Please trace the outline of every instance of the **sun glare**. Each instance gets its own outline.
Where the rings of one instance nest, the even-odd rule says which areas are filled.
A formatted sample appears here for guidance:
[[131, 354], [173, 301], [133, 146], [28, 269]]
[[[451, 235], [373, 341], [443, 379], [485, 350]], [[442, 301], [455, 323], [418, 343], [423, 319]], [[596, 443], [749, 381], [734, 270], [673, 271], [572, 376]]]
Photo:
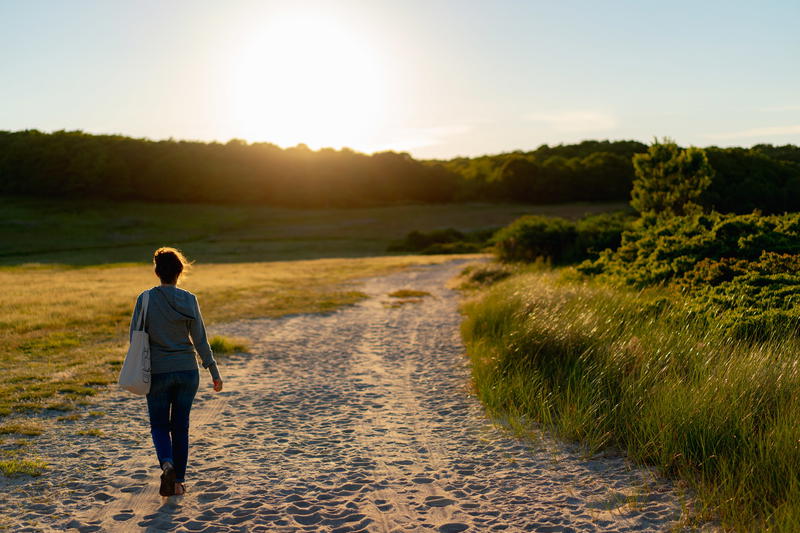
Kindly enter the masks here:
[[286, 146], [304, 143], [313, 148], [348, 146], [365, 151], [381, 124], [383, 113], [383, 78], [377, 54], [356, 32], [332, 20], [305, 16], [286, 16], [270, 20], [245, 44], [236, 62], [233, 91], [235, 126], [241, 137], [253, 141], [267, 141]]

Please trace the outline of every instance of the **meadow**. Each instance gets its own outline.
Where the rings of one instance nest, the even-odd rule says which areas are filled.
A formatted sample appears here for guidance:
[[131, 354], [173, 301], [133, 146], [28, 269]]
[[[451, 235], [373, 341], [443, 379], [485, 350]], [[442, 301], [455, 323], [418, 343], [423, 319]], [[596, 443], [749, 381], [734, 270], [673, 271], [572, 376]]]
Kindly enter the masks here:
[[[447, 261], [449, 256], [386, 255], [389, 243], [413, 230], [431, 230], [447, 227], [469, 230], [502, 225], [524, 212], [552, 213], [574, 218], [616, 206], [576, 204], [535, 208], [520, 205], [478, 204], [318, 210], [190, 204], [114, 203], [5, 196], [0, 204], [0, 281], [4, 288], [0, 306], [0, 371], [5, 377], [0, 387], [0, 452], [0, 470], [9, 475], [39, 473], [44, 464], [25, 451], [30, 438], [58, 427], [59, 420], [75, 417], [91, 403], [91, 398], [115, 380], [124, 353], [131, 309], [138, 292], [157, 283], [149, 260], [155, 246], [172, 245], [181, 248], [196, 264], [181, 286], [198, 294], [206, 321], [210, 324], [250, 317], [279, 317], [287, 314], [325, 312], [357, 302], [365, 296], [357, 288], [357, 280], [413, 266]], [[216, 340], [218, 351], [242, 349], [242, 344], [224, 338]]]
[[225, 263], [391, 255], [386, 251], [392, 241], [403, 238], [413, 230], [427, 231], [452, 227], [464, 231], [503, 226], [522, 214], [556, 215], [568, 218], [578, 218], [582, 215], [620, 209], [620, 203], [582, 203], [535, 206], [520, 204], [490, 204], [404, 205], [381, 207], [336, 209], [298, 209], [257, 206], [226, 206], [199, 204], [88, 201], [6, 196], [0, 199], [0, 265], [18, 265], [28, 263], [56, 263], [78, 265], [147, 261], [154, 247], [168, 244], [178, 247], [198, 262]]

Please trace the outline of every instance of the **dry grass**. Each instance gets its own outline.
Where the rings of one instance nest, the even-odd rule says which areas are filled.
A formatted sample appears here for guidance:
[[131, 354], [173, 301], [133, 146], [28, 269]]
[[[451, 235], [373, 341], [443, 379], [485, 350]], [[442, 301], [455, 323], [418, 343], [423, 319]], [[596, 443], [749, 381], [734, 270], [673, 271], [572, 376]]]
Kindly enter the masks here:
[[42, 434], [44, 430], [41, 424], [36, 421], [28, 419], [17, 419], [8, 421], [0, 425], [0, 434], [12, 434], [32, 436], [36, 436]]
[[405, 289], [401, 289], [393, 292], [389, 294], [390, 297], [403, 299], [412, 298], [420, 298], [432, 295], [426, 291], [422, 291]]
[[0, 460], [0, 473], [7, 477], [17, 477], [25, 475], [34, 476], [38, 476], [42, 474], [47, 466], [45, 462], [40, 459], [34, 458], [16, 458]]
[[[0, 371], [4, 377], [0, 386], [0, 416], [16, 412], [36, 412], [47, 408], [64, 409], [88, 403], [85, 398], [97, 393], [96, 388], [113, 382], [124, 355], [132, 306], [139, 292], [158, 283], [150, 266], [145, 264], [118, 264], [84, 267], [29, 265], [0, 268], [0, 282], [5, 288], [0, 304]], [[198, 264], [182, 286], [198, 295], [204, 317], [208, 323], [251, 317], [275, 317], [287, 314], [330, 311], [340, 306], [355, 303], [365, 296], [351, 286], [354, 279], [377, 275], [408, 266], [441, 262], [453, 258], [446, 256], [398, 256], [388, 257], [260, 263]]]
[[210, 337], [209, 342], [211, 347], [215, 355], [220, 354], [245, 353], [249, 351], [249, 344], [246, 339], [229, 337], [218, 335]]

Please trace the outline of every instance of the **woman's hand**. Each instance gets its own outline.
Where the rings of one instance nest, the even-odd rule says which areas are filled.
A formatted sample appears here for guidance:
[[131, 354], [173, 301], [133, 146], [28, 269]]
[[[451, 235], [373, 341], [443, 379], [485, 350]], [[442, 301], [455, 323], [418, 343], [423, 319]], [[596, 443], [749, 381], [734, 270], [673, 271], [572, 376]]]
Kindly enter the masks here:
[[216, 392], [219, 392], [223, 390], [223, 382], [221, 378], [219, 379], [214, 379], [213, 382], [213, 387]]

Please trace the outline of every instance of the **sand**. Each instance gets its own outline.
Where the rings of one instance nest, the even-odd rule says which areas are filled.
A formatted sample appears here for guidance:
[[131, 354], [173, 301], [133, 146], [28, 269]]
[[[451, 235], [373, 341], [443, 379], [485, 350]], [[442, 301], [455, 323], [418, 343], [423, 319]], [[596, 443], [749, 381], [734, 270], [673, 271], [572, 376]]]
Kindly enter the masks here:
[[[205, 372], [192, 415], [191, 446], [186, 495], [167, 498], [158, 496], [158, 469], [152, 448], [144, 399], [114, 389], [101, 396], [93, 409], [107, 412], [103, 417], [87, 417], [38, 438], [39, 453], [53, 465], [41, 479], [0, 480], [0, 512], [13, 531], [190, 531], [194, 532], [263, 531], [432, 531], [450, 533], [465, 531], [665, 531], [679, 526], [686, 498], [665, 480], [614, 455], [588, 457], [575, 445], [559, 442], [542, 433], [538, 438], [523, 441], [490, 421], [469, 391], [469, 368], [459, 336], [458, 294], [444, 287], [464, 264], [455, 261], [368, 280], [359, 288], [372, 297], [361, 304], [326, 315], [299, 315], [276, 319], [243, 320], [210, 328], [212, 333], [248, 338], [252, 353], [234, 356], [221, 362], [226, 391], [214, 393]], [[432, 295], [400, 306], [388, 294], [398, 289], [428, 290]], [[77, 435], [78, 429], [101, 429], [103, 436]]]

